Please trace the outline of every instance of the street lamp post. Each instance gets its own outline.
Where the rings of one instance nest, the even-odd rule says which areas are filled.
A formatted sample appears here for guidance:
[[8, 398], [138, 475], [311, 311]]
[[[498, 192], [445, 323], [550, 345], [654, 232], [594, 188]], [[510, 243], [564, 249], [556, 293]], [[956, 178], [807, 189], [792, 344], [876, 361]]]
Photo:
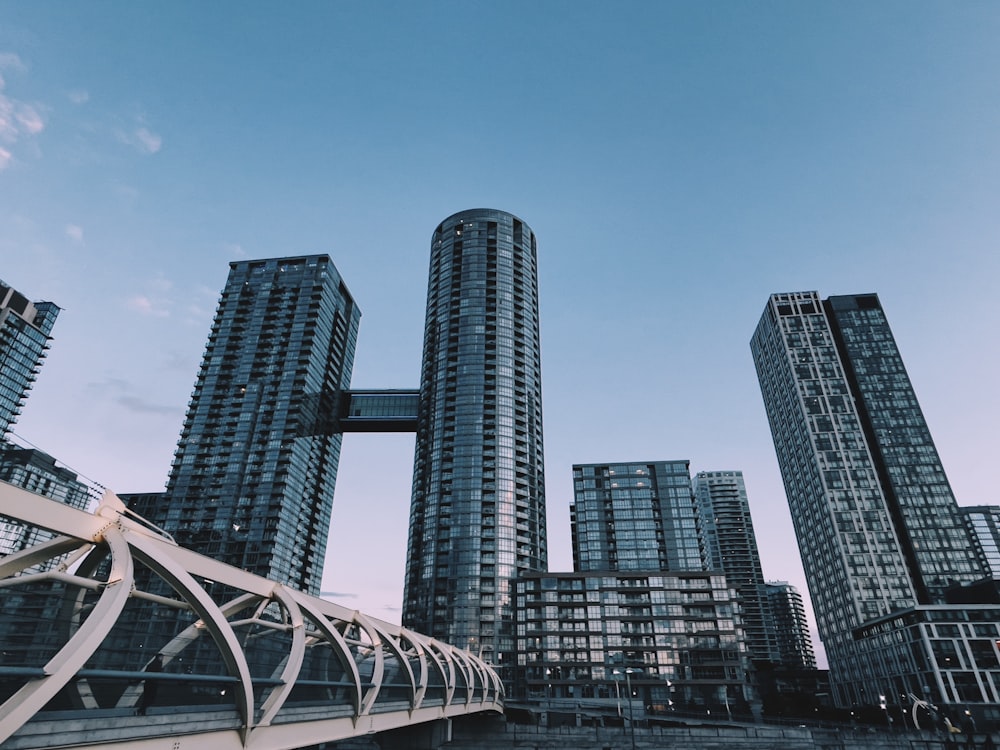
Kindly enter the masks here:
[[628, 694], [629, 718], [632, 750], [635, 750], [635, 728], [633, 707], [632, 700], [632, 693], [630, 681], [630, 675], [635, 671], [628, 667], [625, 671], [626, 677]]

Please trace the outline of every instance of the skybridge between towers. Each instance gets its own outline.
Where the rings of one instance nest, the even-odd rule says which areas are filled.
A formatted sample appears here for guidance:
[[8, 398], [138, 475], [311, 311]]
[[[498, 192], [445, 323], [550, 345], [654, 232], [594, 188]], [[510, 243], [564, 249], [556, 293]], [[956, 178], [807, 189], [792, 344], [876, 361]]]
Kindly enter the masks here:
[[232, 567], [183, 548], [133, 514], [109, 491], [93, 515], [0, 481], [0, 526], [49, 531], [52, 539], [0, 558], [0, 749], [80, 747], [191, 748], [275, 750], [302, 747], [405, 728], [446, 739], [451, 718], [503, 710], [503, 687], [494, 669], [473, 654]]
[[397, 389], [363, 390], [354, 389], [342, 391], [338, 411], [338, 421], [340, 432], [415, 432], [417, 428], [419, 401], [419, 390]]

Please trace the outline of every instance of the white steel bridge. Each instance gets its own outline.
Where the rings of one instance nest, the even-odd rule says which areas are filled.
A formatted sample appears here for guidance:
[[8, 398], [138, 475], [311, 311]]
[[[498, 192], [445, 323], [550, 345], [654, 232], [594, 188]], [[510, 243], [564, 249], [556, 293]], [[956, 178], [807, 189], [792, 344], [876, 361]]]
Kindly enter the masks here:
[[190, 748], [273, 750], [296, 748], [475, 713], [503, 711], [503, 687], [495, 671], [478, 657], [419, 634], [223, 564], [183, 548], [133, 515], [110, 491], [92, 515], [0, 481], [0, 524], [50, 532], [51, 539], [0, 557], [0, 750], [67, 747]]

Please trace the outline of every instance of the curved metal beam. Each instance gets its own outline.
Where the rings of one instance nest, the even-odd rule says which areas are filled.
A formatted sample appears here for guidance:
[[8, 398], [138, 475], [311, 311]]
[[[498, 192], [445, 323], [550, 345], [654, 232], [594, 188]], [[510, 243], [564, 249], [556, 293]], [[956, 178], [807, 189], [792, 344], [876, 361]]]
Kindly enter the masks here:
[[185, 569], [176, 563], [169, 554], [167, 545], [151, 537], [129, 532], [128, 541], [134, 553], [150, 568], [191, 604], [218, 646], [231, 675], [237, 677], [237, 709], [244, 726], [244, 743], [254, 722], [252, 680], [245, 656], [234, 632], [216, 604]]
[[356, 610], [352, 623], [367, 635], [371, 645], [374, 662], [372, 684], [365, 693], [362, 703], [360, 715], [368, 715], [380, 692], [385, 663], [380, 634], [372, 625], [366, 616]]
[[449, 705], [453, 703], [456, 686], [455, 664], [441, 643], [432, 638], [427, 641], [427, 646], [430, 653], [435, 654], [440, 657], [440, 663], [442, 671], [445, 677], [445, 683], [446, 693], [445, 704]]
[[280, 676], [281, 684], [274, 688], [262, 706], [261, 716], [257, 726], [268, 726], [274, 717], [278, 713], [292, 691], [304, 660], [305, 648], [305, 630], [302, 612], [294, 598], [288, 594], [285, 587], [279, 584], [274, 589], [274, 600], [280, 602], [291, 619], [292, 643]]
[[[81, 617], [84, 613], [84, 604], [87, 591], [84, 587], [66, 589], [63, 595], [58, 620], [64, 631], [65, 638], [68, 640], [71, 634], [79, 629]], [[104, 546], [93, 546], [84, 554], [76, 570], [77, 575], [90, 578], [97, 570], [107, 557], [108, 551]], [[74, 681], [71, 694], [83, 708], [95, 708], [97, 703], [87, 679]], [[113, 575], [109, 573], [109, 582], [115, 579]]]
[[405, 672], [410, 684], [411, 694], [411, 709], [414, 705], [416, 690], [416, 682], [414, 673], [408, 659], [399, 642], [399, 637], [394, 635], [372, 618], [366, 618], [373, 628], [376, 629], [386, 647], [395, 655]]
[[428, 662], [426, 654], [424, 650], [416, 645], [414, 641], [412, 632], [402, 628], [398, 637], [401, 639], [405, 638], [410, 645], [410, 647], [417, 659], [420, 669], [420, 674], [419, 681], [415, 682], [414, 702], [413, 709], [415, 710], [421, 707], [425, 696], [428, 684]]
[[[163, 657], [164, 667], [179, 656], [189, 646], [199, 639], [205, 631], [201, 620], [197, 620], [188, 626], [159, 649], [157, 653]], [[222, 616], [228, 619], [232, 614], [262, 599], [258, 594], [245, 593], [218, 607]], [[126, 689], [116, 705], [117, 708], [132, 707], [138, 699], [142, 691], [142, 685], [134, 685]], [[191, 607], [190, 603], [182, 598], [178, 603]], [[156, 657], [151, 657], [143, 666], [144, 668]], [[169, 601], [162, 597], [156, 597], [165, 604]], [[137, 592], [133, 592], [133, 596], [137, 596]]]
[[325, 635], [329, 643], [334, 647], [334, 651], [345, 670], [349, 673], [354, 684], [354, 700], [353, 705], [355, 721], [361, 713], [362, 690], [360, 674], [356, 663], [351, 654], [350, 647], [343, 635], [337, 628], [332, 626], [326, 615], [318, 609], [313, 602], [300, 592], [290, 591], [291, 595], [317, 628]]
[[3, 711], [0, 715], [0, 743], [4, 742], [66, 685], [90, 658], [107, 636], [124, 607], [131, 590], [134, 568], [127, 544], [117, 527], [105, 529], [104, 540], [111, 552], [112, 564], [105, 587], [91, 613], [72, 636], [44, 667], [45, 677], [27, 683], [3, 704]]

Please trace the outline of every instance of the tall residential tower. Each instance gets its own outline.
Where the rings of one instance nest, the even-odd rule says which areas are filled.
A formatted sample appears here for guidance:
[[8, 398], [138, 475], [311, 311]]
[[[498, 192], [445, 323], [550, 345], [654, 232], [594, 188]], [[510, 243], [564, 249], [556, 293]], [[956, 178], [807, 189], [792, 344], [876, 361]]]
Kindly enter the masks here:
[[463, 648], [469, 648], [502, 667], [513, 651], [512, 582], [520, 572], [547, 569], [536, 243], [532, 230], [516, 216], [497, 210], [477, 209], [460, 212], [444, 220], [433, 233], [428, 288], [402, 624]]
[[50, 302], [31, 302], [23, 295], [0, 280], [0, 440], [5, 436], [14, 422], [37, 374], [48, 347], [49, 335], [59, 311], [57, 306]]
[[316, 595], [320, 590], [341, 442], [336, 413], [343, 393], [349, 388], [360, 312], [330, 258], [323, 254], [231, 263], [173, 462], [165, 498], [157, 502], [156, 495], [134, 509], [172, 534], [181, 544], [222, 561]]
[[776, 641], [776, 652], [774, 660], [782, 666], [803, 669], [816, 669], [817, 665], [802, 596], [796, 587], [785, 581], [770, 581], [765, 583], [765, 591], [770, 628]]
[[[822, 301], [815, 292], [772, 294], [753, 337], [751, 345], [819, 630], [829, 658], [834, 695], [840, 705], [874, 702], [873, 692], [894, 696], [911, 693], [936, 703], [994, 701], [997, 694], [947, 655], [948, 649], [975, 650], [960, 641], [972, 631], [938, 625], [936, 633], [956, 640], [928, 642], [935, 631], [922, 623], [964, 619], [968, 613], [936, 608], [947, 604], [949, 589], [981, 579], [983, 573], [877, 295], [836, 296]], [[986, 608], [976, 615], [996, 637], [995, 611]], [[996, 668], [995, 646], [987, 644]]]
[[709, 569], [724, 572], [727, 581], [739, 594], [747, 643], [751, 656], [756, 660], [777, 661], [777, 642], [769, 625], [763, 573], [742, 471], [702, 471], [695, 476], [694, 489], [701, 531], [704, 539], [706, 561]]

